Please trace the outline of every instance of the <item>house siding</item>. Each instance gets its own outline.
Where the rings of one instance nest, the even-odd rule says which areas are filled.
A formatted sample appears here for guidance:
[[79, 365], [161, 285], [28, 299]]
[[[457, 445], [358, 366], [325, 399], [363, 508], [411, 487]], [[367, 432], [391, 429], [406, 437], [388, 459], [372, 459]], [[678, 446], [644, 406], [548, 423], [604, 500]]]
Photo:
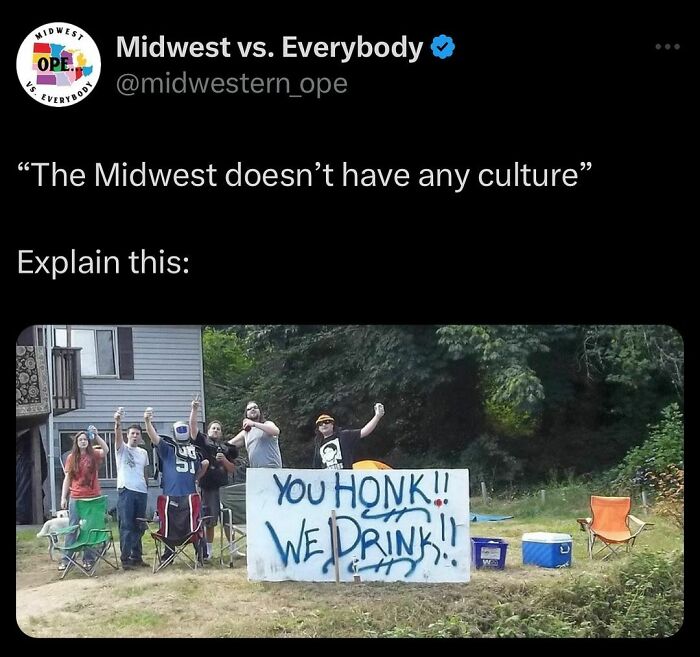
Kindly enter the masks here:
[[85, 407], [56, 417], [54, 421], [55, 430], [78, 429], [93, 423], [99, 429], [113, 428], [113, 415], [117, 406], [122, 406], [126, 409], [125, 425], [143, 421], [143, 410], [150, 405], [154, 410], [154, 422], [158, 430], [162, 431], [176, 420], [186, 420], [189, 415], [190, 403], [195, 393], [203, 397], [201, 326], [133, 326], [134, 380], [83, 377], [82, 382]]
[[[143, 410], [150, 405], [154, 410], [154, 426], [159, 433], [170, 434], [172, 423], [178, 420], [188, 421], [192, 397], [196, 392], [204, 400], [202, 360], [202, 343], [201, 326], [132, 326], [134, 379], [82, 377], [82, 382], [85, 407], [54, 417], [54, 446], [56, 458], [53, 465], [56, 476], [55, 500], [59, 503], [63, 475], [59, 458], [61, 452], [60, 433], [83, 430], [91, 423], [101, 432], [112, 432], [114, 428], [114, 411], [122, 405], [127, 413], [123, 421], [123, 429], [134, 423], [143, 424]], [[109, 497], [110, 505], [116, 505], [117, 493], [115, 486], [116, 480], [101, 480], [103, 494]], [[157, 482], [151, 479], [149, 483], [149, 509], [155, 506], [155, 499], [160, 492]], [[203, 423], [205, 409], [203, 403], [199, 426]]]

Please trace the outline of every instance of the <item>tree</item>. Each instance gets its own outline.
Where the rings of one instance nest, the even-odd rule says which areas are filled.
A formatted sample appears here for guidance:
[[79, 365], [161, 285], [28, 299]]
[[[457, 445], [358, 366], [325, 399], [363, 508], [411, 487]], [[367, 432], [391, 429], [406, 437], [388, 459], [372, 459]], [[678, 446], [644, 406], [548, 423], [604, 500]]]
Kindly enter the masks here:
[[238, 426], [245, 400], [257, 399], [282, 430], [284, 463], [292, 467], [309, 467], [315, 418], [322, 412], [332, 413], [342, 428], [362, 426], [369, 418], [374, 401], [384, 401], [388, 414], [370, 440], [361, 442], [361, 458], [384, 458], [395, 467], [449, 466], [470, 468], [478, 457], [486, 468], [508, 478], [540, 478], [553, 469], [571, 469], [577, 472], [598, 471], [619, 462], [623, 454], [642, 439], [644, 428], [683, 387], [683, 342], [675, 330], [665, 326], [395, 325], [252, 325], [205, 332], [205, 373], [208, 394], [206, 411]]
[[533, 354], [549, 352], [552, 342], [572, 333], [569, 327], [547, 327], [524, 325], [448, 325], [437, 329], [439, 343], [446, 346], [449, 354], [457, 360], [471, 355], [476, 359], [482, 378], [482, 389], [486, 414], [493, 428], [509, 434], [531, 435], [537, 428], [542, 403], [545, 398], [544, 388], [539, 376], [530, 363]]
[[246, 352], [245, 340], [232, 328], [220, 329], [213, 327], [205, 327], [203, 334], [203, 363], [207, 414], [209, 418], [215, 418], [224, 423], [226, 431], [236, 433], [243, 414], [241, 397], [244, 393], [246, 376], [253, 364]]
[[684, 458], [684, 434], [683, 415], [677, 403], [672, 403], [661, 412], [661, 419], [655, 424], [650, 426], [648, 438], [640, 445], [635, 447], [629, 451], [615, 472], [614, 485], [623, 490], [628, 490], [634, 486], [643, 486], [657, 482], [661, 482], [672, 472], [678, 471], [682, 474]]
[[315, 419], [322, 412], [332, 413], [342, 427], [362, 426], [371, 417], [373, 402], [382, 401], [388, 409], [380, 430], [361, 449], [371, 449], [371, 456], [379, 457], [393, 447], [407, 451], [427, 451], [429, 439], [440, 441], [429, 428], [434, 419], [427, 410], [437, 388], [450, 380], [449, 365], [442, 349], [435, 340], [435, 326], [328, 325], [301, 326], [264, 326], [246, 327], [255, 362], [258, 395], [268, 404], [270, 414], [283, 419], [285, 435], [285, 463], [308, 467]]
[[584, 328], [580, 357], [580, 361], [590, 379], [602, 377], [608, 382], [617, 382], [627, 386], [636, 387], [647, 384], [655, 377], [661, 377], [669, 381], [673, 386], [679, 399], [683, 400], [684, 382], [684, 346], [682, 337], [674, 327], [663, 325], [628, 325], [610, 326], [592, 325]]

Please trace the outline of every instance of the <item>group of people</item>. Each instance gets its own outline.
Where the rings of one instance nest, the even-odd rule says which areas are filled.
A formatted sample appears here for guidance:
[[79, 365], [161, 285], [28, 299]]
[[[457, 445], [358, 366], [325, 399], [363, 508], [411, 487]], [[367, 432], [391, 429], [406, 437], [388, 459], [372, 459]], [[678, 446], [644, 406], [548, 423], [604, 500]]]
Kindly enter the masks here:
[[[189, 422], [178, 421], [173, 424], [172, 437], [160, 435], [153, 426], [154, 411], [151, 407], [144, 409], [145, 430], [159, 456], [162, 494], [176, 498], [200, 492], [205, 526], [208, 559], [212, 557], [215, 528], [218, 522], [220, 504], [219, 489], [228, 483], [230, 473], [234, 473], [239, 448], [245, 446], [248, 457], [248, 468], [282, 468], [282, 459], [279, 444], [280, 430], [274, 422], [266, 420], [259, 404], [254, 401], [247, 402], [240, 432], [229, 440], [225, 440], [223, 425], [216, 419], [208, 423], [206, 435], [199, 430], [198, 416], [201, 403], [198, 395], [191, 403]], [[114, 415], [118, 500], [117, 509], [122, 567], [126, 570], [147, 566], [142, 557], [142, 537], [145, 530], [143, 519], [146, 513], [149, 457], [148, 452], [140, 446], [143, 442], [141, 425], [133, 424], [126, 428], [126, 441], [122, 428], [123, 408], [119, 407]], [[98, 471], [109, 451], [109, 447], [93, 425], [86, 431], [78, 432], [73, 439], [73, 446], [64, 466], [65, 474], [61, 497], [61, 509], [69, 509], [69, 525], [77, 525], [79, 521], [74, 500], [101, 496]], [[372, 433], [384, 414], [384, 406], [378, 402], [374, 407], [374, 415], [362, 429], [336, 430], [335, 418], [325, 413], [316, 419], [313, 461], [313, 468], [351, 469], [358, 441]], [[84, 567], [92, 568], [93, 554], [88, 550], [83, 553]], [[77, 531], [65, 539], [68, 546], [77, 536]], [[65, 559], [58, 567], [63, 571], [68, 565]]]

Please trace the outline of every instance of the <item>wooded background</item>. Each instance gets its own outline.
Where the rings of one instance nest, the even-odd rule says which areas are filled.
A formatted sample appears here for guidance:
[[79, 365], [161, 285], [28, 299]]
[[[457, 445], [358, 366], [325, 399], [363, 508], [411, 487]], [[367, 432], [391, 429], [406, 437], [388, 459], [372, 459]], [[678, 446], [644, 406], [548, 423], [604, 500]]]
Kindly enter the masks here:
[[676, 422], [681, 438], [669, 460], [682, 461], [682, 430], [684, 345], [678, 330], [666, 325], [254, 325], [246, 326], [207, 326], [204, 331], [204, 365], [208, 420], [220, 419], [231, 436], [239, 431], [246, 401], [257, 400], [265, 416], [280, 426], [282, 459], [286, 467], [311, 468], [315, 419], [322, 413], [332, 414], [340, 428], [360, 428], [373, 416], [373, 404], [381, 400], [387, 411], [375, 432], [362, 442], [357, 458], [381, 459], [395, 468], [436, 467], [469, 467], [472, 482], [486, 481], [491, 488], [524, 487], [546, 480], [583, 475], [595, 475], [619, 466], [630, 449], [641, 446], [650, 435], [650, 426], [663, 421]]

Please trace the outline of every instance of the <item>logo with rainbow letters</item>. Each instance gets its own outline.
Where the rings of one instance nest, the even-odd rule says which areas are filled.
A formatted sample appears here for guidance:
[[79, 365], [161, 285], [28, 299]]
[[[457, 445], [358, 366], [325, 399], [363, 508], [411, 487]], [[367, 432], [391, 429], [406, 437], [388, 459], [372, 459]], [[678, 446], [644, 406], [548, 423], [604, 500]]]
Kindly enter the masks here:
[[38, 102], [53, 107], [64, 107], [76, 104], [92, 93], [99, 78], [101, 63], [99, 51], [93, 39], [83, 29], [68, 23], [57, 22], [44, 24], [32, 31], [23, 41], [17, 55], [17, 72], [20, 82], [27, 93]]

